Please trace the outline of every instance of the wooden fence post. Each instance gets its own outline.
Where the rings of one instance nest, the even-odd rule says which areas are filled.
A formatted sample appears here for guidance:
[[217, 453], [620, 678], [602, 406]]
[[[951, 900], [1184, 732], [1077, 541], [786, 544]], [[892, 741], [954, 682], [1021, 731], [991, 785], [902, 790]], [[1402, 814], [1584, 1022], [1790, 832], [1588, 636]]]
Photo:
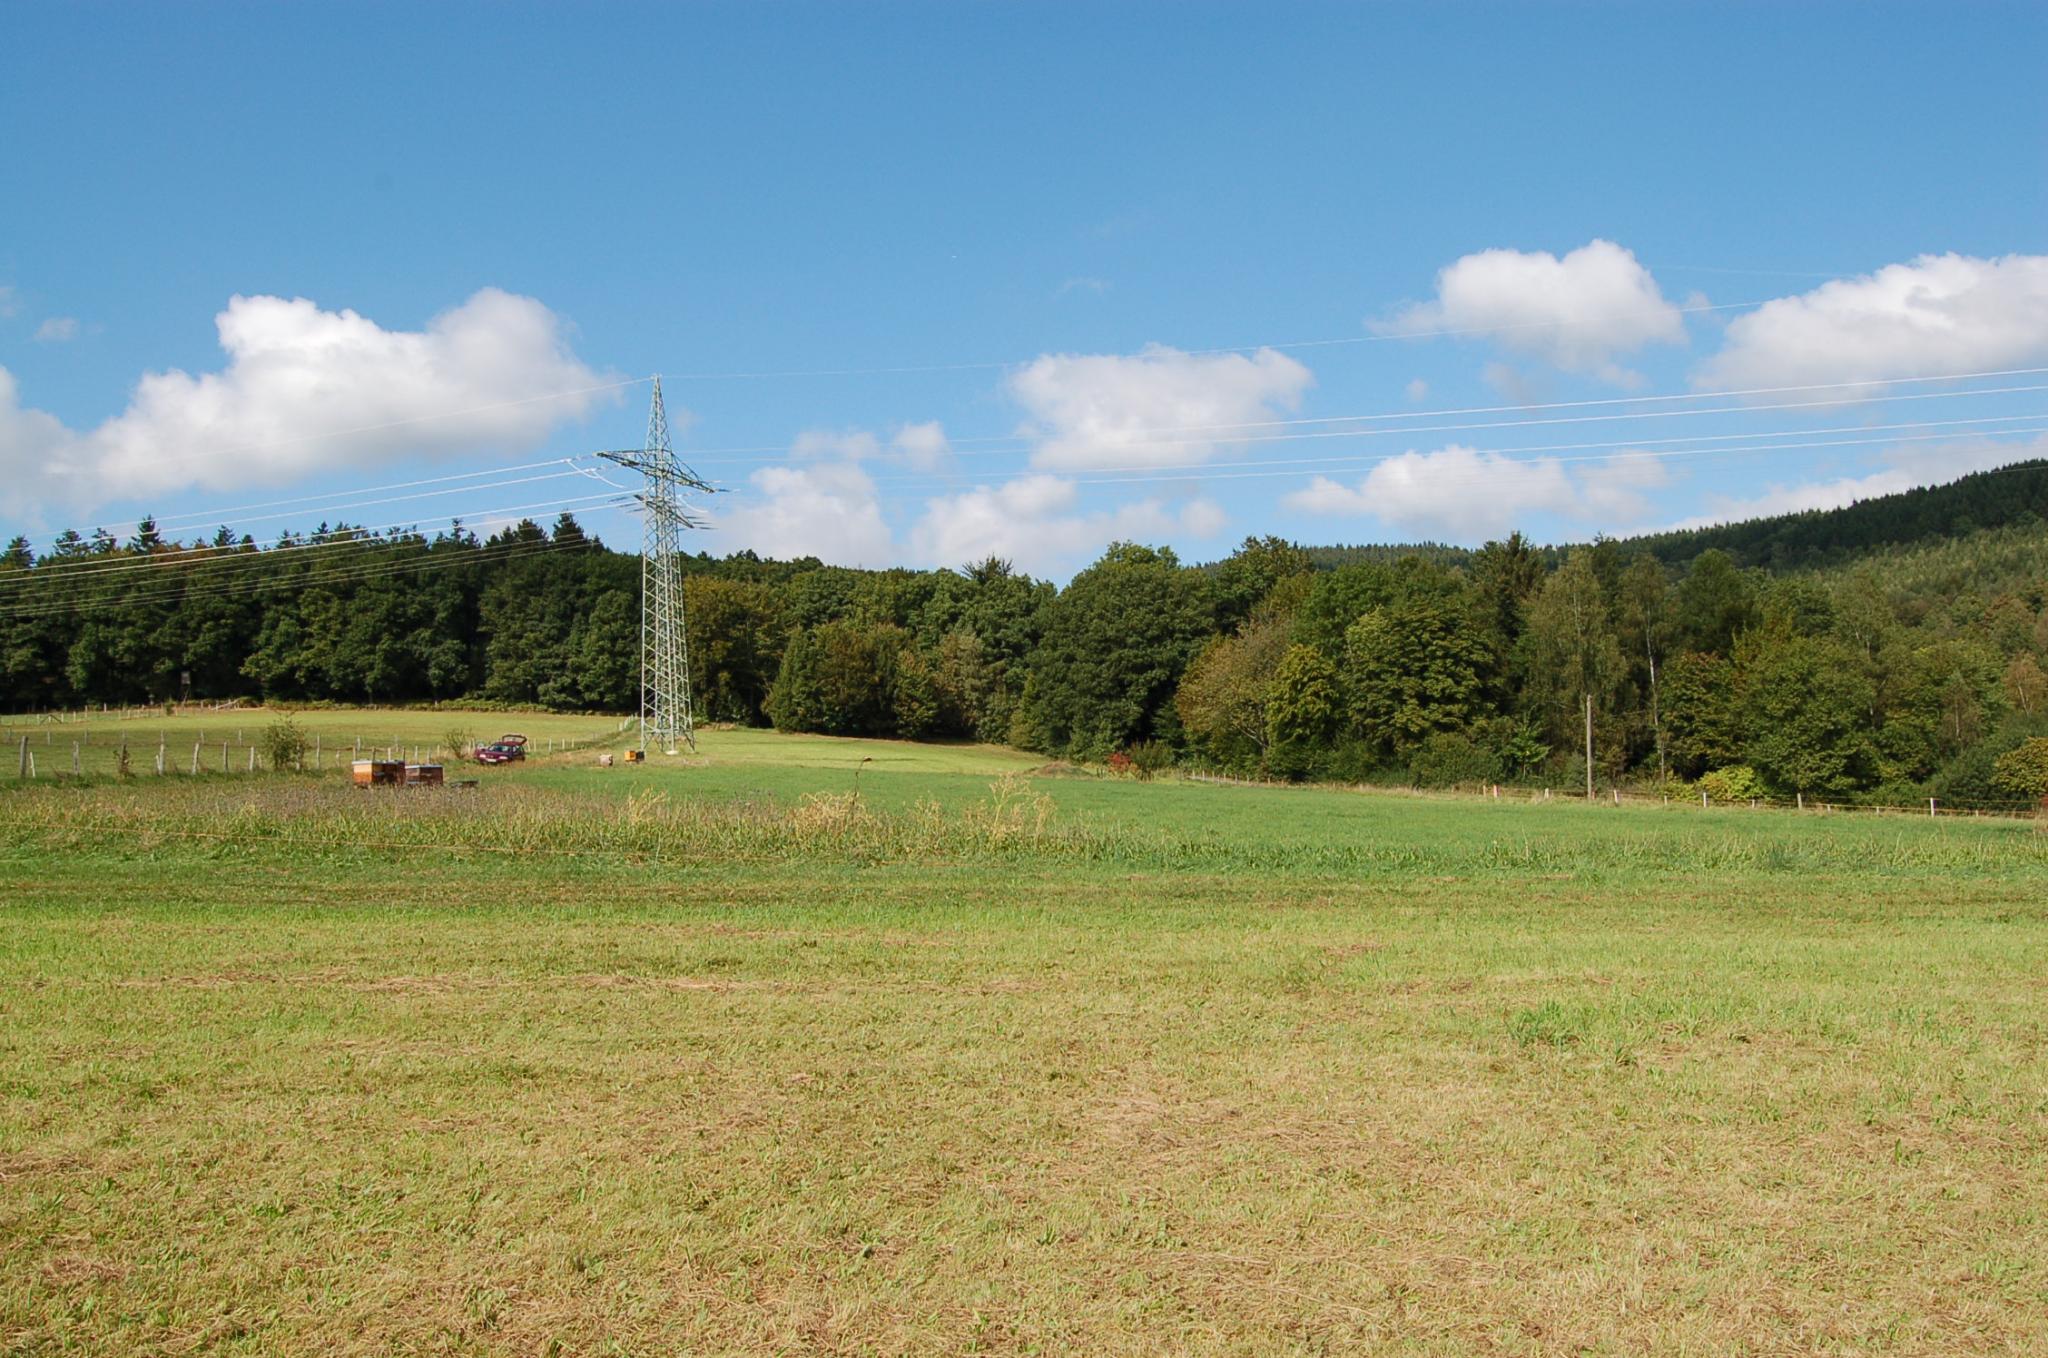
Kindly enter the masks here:
[[20, 740], [19, 759], [19, 776], [26, 779], [29, 775], [29, 769], [31, 757], [28, 746], [30, 741], [27, 735], [23, 735]]
[[1928, 803], [1930, 819], [1937, 815], [1935, 798], [1930, 797]]
[[200, 762], [202, 741], [195, 741], [191, 765], [191, 772], [195, 777], [200, 771]]
[[73, 741], [72, 746], [72, 773], [76, 776], [81, 773], [80, 741]]

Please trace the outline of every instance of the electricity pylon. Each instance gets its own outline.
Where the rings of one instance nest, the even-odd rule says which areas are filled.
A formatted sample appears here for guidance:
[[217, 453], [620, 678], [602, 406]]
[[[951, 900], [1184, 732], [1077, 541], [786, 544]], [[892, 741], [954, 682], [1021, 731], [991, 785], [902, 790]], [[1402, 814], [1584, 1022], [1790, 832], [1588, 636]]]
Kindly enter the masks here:
[[676, 754], [679, 741], [696, 751], [689, 675], [684, 601], [679, 557], [681, 529], [704, 526], [684, 510], [678, 498], [678, 490], [713, 493], [715, 489], [677, 461], [672, 449], [659, 378], [655, 377], [645, 449], [601, 453], [604, 458], [643, 474], [644, 486], [635, 496], [641, 507], [643, 522], [642, 577], [640, 750], [644, 753], [651, 742], [666, 754]]

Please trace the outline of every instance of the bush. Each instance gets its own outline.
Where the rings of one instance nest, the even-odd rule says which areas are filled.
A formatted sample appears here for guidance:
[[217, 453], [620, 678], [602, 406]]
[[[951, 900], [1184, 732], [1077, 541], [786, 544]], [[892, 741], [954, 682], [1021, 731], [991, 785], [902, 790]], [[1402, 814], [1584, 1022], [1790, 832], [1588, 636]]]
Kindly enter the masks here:
[[1411, 755], [1408, 769], [1416, 786], [1427, 788], [1442, 788], [1465, 784], [1490, 784], [1498, 780], [1502, 766], [1497, 755], [1460, 732], [1435, 732], [1424, 738]]
[[273, 770], [280, 771], [299, 766], [308, 747], [307, 735], [288, 714], [271, 722], [264, 730], [259, 739], [259, 747], [265, 760]]
[[458, 726], [446, 730], [442, 737], [442, 745], [452, 760], [459, 762], [471, 757], [477, 745], [477, 740], [473, 730]]
[[1668, 803], [1676, 802], [1697, 801], [1700, 790], [1698, 786], [1674, 774], [1666, 778], [1658, 787], [1658, 794], [1662, 800]]
[[1372, 745], [1354, 738], [1347, 738], [1339, 741], [1335, 749], [1329, 753], [1326, 763], [1328, 776], [1339, 782], [1362, 784], [1380, 780], [1385, 772], [1378, 753]]
[[2032, 799], [2048, 799], [2048, 737], [2038, 737], [2029, 740], [1997, 759], [1993, 765], [1992, 783], [1997, 790], [2010, 796]]
[[1742, 765], [1734, 765], [1711, 771], [1700, 778], [1696, 786], [1715, 803], [1744, 803], [1765, 798], [1766, 794], [1763, 782], [1753, 769]]
[[1161, 741], [1149, 740], [1136, 743], [1130, 747], [1128, 754], [1137, 776], [1146, 780], [1173, 767], [1174, 757], [1171, 748]]

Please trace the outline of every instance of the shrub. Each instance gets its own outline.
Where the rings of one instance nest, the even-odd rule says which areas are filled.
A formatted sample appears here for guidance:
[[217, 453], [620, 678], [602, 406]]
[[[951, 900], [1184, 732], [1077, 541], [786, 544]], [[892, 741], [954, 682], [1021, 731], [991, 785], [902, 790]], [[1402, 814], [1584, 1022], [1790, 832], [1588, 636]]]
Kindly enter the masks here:
[[1992, 782], [1996, 789], [2011, 796], [2038, 799], [2048, 798], [2048, 737], [2038, 737], [2029, 740], [1997, 759], [1993, 767]]
[[445, 731], [442, 737], [442, 745], [451, 759], [458, 762], [468, 759], [474, 752], [477, 742], [474, 732], [467, 728], [456, 726]]
[[259, 747], [265, 760], [274, 771], [282, 771], [297, 766], [302, 760], [308, 746], [306, 734], [289, 715], [284, 715], [271, 722], [263, 731], [259, 741]]
[[1494, 752], [1480, 745], [1461, 732], [1436, 732], [1425, 737], [1412, 754], [1409, 763], [1410, 774], [1418, 787], [1439, 788], [1465, 784], [1488, 784], [1497, 780], [1501, 771], [1500, 761]]
[[1128, 754], [1137, 776], [1141, 779], [1147, 780], [1173, 766], [1174, 758], [1171, 748], [1161, 741], [1149, 740], [1136, 743], [1130, 747]]
[[1753, 769], [1743, 765], [1733, 765], [1711, 771], [1700, 778], [1696, 787], [1707, 794], [1710, 800], [1717, 803], [1741, 803], [1764, 798], [1766, 793], [1762, 780]]
[[1136, 764], [1129, 754], [1120, 750], [1110, 754], [1106, 762], [1108, 771], [1112, 776], [1119, 777], [1131, 776], [1136, 771]]

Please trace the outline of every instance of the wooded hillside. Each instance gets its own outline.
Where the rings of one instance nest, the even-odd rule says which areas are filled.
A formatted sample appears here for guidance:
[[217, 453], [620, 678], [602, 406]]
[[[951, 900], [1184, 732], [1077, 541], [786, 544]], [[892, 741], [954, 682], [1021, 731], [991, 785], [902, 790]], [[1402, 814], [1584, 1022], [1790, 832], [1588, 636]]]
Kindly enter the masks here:
[[[1192, 568], [1165, 550], [1119, 543], [1060, 590], [990, 560], [958, 571], [865, 571], [739, 556], [690, 559], [686, 581], [691, 673], [701, 716], [800, 731], [998, 740], [1072, 759], [1192, 763], [1243, 774], [1446, 783], [1528, 780], [1581, 786], [1588, 701], [1598, 783], [1702, 779], [1713, 794], [1942, 799], [1989, 804], [2036, 796], [2014, 751], [2048, 733], [2048, 469], [2037, 463], [1837, 510], [1567, 549], [1537, 549], [1516, 536], [1477, 549], [1303, 548], [1274, 539], [1251, 539], [1225, 561]], [[167, 542], [146, 521], [130, 539], [68, 533], [40, 559], [19, 538], [0, 559], [0, 703], [13, 710], [229, 696], [373, 703], [478, 701], [620, 711], [637, 706], [638, 558], [597, 544], [566, 514], [548, 530], [529, 522], [481, 541], [458, 525], [437, 534], [328, 527], [263, 548], [224, 529], [207, 543]]]

